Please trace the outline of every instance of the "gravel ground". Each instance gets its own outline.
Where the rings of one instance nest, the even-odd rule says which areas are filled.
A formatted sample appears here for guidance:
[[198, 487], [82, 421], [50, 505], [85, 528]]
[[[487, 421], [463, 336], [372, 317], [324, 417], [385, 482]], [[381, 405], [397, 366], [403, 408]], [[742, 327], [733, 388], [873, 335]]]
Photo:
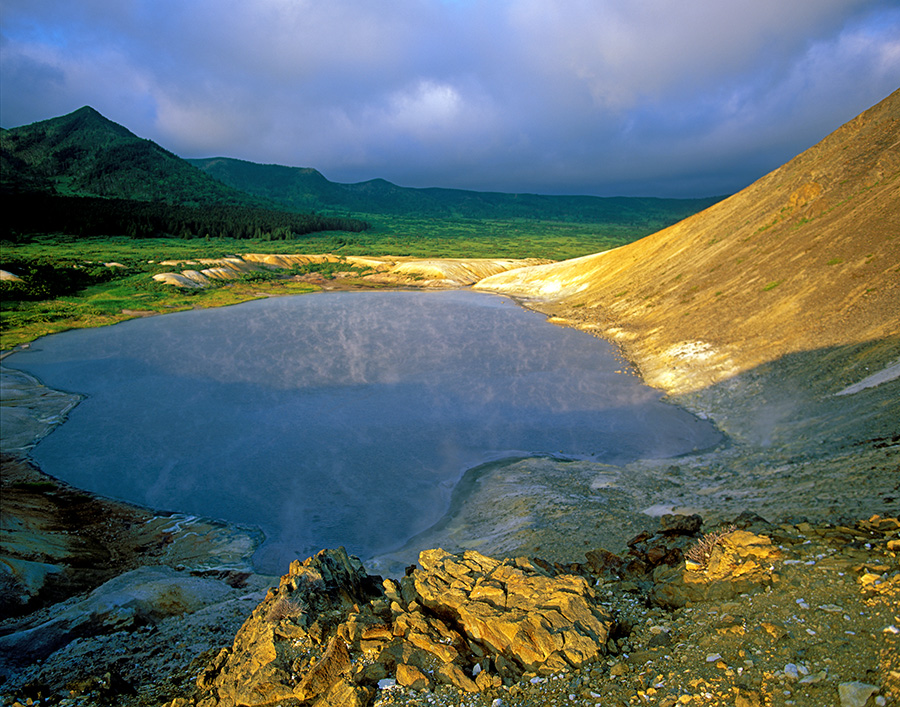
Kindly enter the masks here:
[[472, 707], [602, 706], [643, 705], [705, 705], [711, 707], [789, 706], [818, 707], [842, 704], [839, 692], [842, 683], [860, 683], [874, 687], [871, 704], [900, 705], [900, 524], [894, 519], [883, 524], [889, 533], [846, 527], [817, 527], [805, 523], [775, 527], [770, 533], [784, 554], [775, 568], [780, 580], [767, 590], [722, 602], [702, 602], [673, 611], [649, 607], [640, 587], [630, 582], [609, 582], [596, 587], [619, 623], [619, 654], [577, 671], [527, 681], [486, 694], [468, 695], [443, 687], [432, 693], [418, 693], [398, 686], [381, 691], [375, 705], [454, 705]]

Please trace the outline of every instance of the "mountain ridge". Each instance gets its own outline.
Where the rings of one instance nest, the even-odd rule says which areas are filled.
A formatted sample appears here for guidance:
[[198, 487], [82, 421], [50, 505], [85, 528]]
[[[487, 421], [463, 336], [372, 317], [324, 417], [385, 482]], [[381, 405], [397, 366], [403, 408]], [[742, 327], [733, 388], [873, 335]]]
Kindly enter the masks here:
[[400, 186], [381, 178], [350, 184], [332, 182], [315, 168], [256, 163], [227, 157], [184, 159], [107, 118], [88, 105], [68, 114], [0, 131], [0, 187], [5, 194], [40, 191], [51, 194], [127, 199], [193, 206], [216, 204], [231, 204], [301, 212], [321, 212], [343, 216], [354, 213], [406, 218], [492, 220], [534, 220], [598, 224], [643, 235], [668, 226], [721, 200], [721, 196], [693, 199], [672, 199], [652, 197], [602, 197], [482, 192], [438, 187], [418, 188]]
[[602, 197], [582, 195], [547, 195], [528, 193], [487, 192], [437, 187], [404, 187], [381, 178], [352, 183], [332, 182], [314, 168], [259, 163], [220, 156], [208, 158], [191, 158], [186, 161], [229, 185], [290, 208], [348, 211], [386, 215], [410, 215], [435, 218], [535, 218], [564, 221], [614, 221], [642, 224], [654, 219], [668, 225], [711, 205], [725, 197], [717, 196], [694, 199], [671, 199], [655, 197]]

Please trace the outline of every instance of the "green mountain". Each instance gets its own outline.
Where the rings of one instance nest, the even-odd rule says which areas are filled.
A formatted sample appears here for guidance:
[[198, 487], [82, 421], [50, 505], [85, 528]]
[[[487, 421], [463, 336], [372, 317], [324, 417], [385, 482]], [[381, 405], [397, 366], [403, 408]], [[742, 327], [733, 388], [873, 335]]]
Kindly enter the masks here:
[[497, 219], [533, 219], [593, 223], [614, 223], [625, 226], [663, 228], [719, 202], [723, 197], [699, 199], [665, 199], [646, 197], [557, 196], [473, 191], [438, 188], [407, 188], [379, 179], [349, 184], [331, 182], [315, 169], [268, 165], [227, 158], [188, 159], [187, 161], [224, 183], [293, 210], [308, 210], [438, 218]]
[[289, 239], [305, 234], [328, 230], [362, 231], [368, 224], [354, 219], [291, 213], [260, 198], [229, 187], [151, 141], [140, 138], [88, 106], [64, 116], [0, 132], [0, 195], [4, 212], [0, 238], [11, 241], [25, 240], [39, 233], [62, 233], [79, 236], [127, 235], [133, 237], [175, 236], [189, 238], [210, 234], [215, 237]]
[[72, 196], [97, 196], [188, 205], [227, 204], [263, 206], [265, 202], [221, 183], [150, 140], [141, 139], [124, 127], [109, 120], [92, 108], [84, 107], [71, 114], [3, 131], [0, 135], [0, 166], [2, 170], [2, 188], [4, 192], [39, 191]]

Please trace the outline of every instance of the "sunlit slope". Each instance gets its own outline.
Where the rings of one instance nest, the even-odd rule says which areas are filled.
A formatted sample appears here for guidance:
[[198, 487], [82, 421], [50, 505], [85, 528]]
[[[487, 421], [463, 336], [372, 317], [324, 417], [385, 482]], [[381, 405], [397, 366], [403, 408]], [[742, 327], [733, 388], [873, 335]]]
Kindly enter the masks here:
[[789, 353], [873, 340], [900, 333], [900, 90], [845, 125], [808, 150], [735, 195], [675, 225], [622, 248], [577, 259], [504, 273], [482, 280], [476, 287], [544, 301], [540, 308], [561, 314], [622, 343], [649, 382], [675, 393], [694, 390]]

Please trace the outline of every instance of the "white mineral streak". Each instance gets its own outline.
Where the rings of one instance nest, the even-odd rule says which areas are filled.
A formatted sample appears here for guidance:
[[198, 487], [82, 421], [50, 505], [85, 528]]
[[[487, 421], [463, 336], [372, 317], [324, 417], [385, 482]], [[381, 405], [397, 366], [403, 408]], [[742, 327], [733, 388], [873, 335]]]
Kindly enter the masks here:
[[180, 272], [167, 272], [154, 275], [155, 280], [178, 287], [187, 288], [209, 287], [212, 280], [226, 280], [235, 279], [246, 273], [267, 270], [287, 269], [312, 263], [345, 263], [347, 267], [372, 271], [364, 275], [375, 279], [388, 278], [399, 282], [426, 286], [430, 284], [442, 286], [470, 286], [488, 276], [544, 262], [536, 259], [436, 259], [420, 260], [408, 258], [384, 258], [353, 256], [341, 257], [331, 254], [245, 254], [240, 257], [235, 256], [220, 259], [182, 260], [164, 261], [160, 264], [171, 266], [208, 266], [201, 269], [187, 269]]
[[850, 395], [859, 392], [864, 389], [874, 387], [886, 382], [896, 379], [900, 376], [900, 359], [898, 359], [885, 368], [869, 376], [858, 382], [847, 387], [835, 394], [838, 396]]

